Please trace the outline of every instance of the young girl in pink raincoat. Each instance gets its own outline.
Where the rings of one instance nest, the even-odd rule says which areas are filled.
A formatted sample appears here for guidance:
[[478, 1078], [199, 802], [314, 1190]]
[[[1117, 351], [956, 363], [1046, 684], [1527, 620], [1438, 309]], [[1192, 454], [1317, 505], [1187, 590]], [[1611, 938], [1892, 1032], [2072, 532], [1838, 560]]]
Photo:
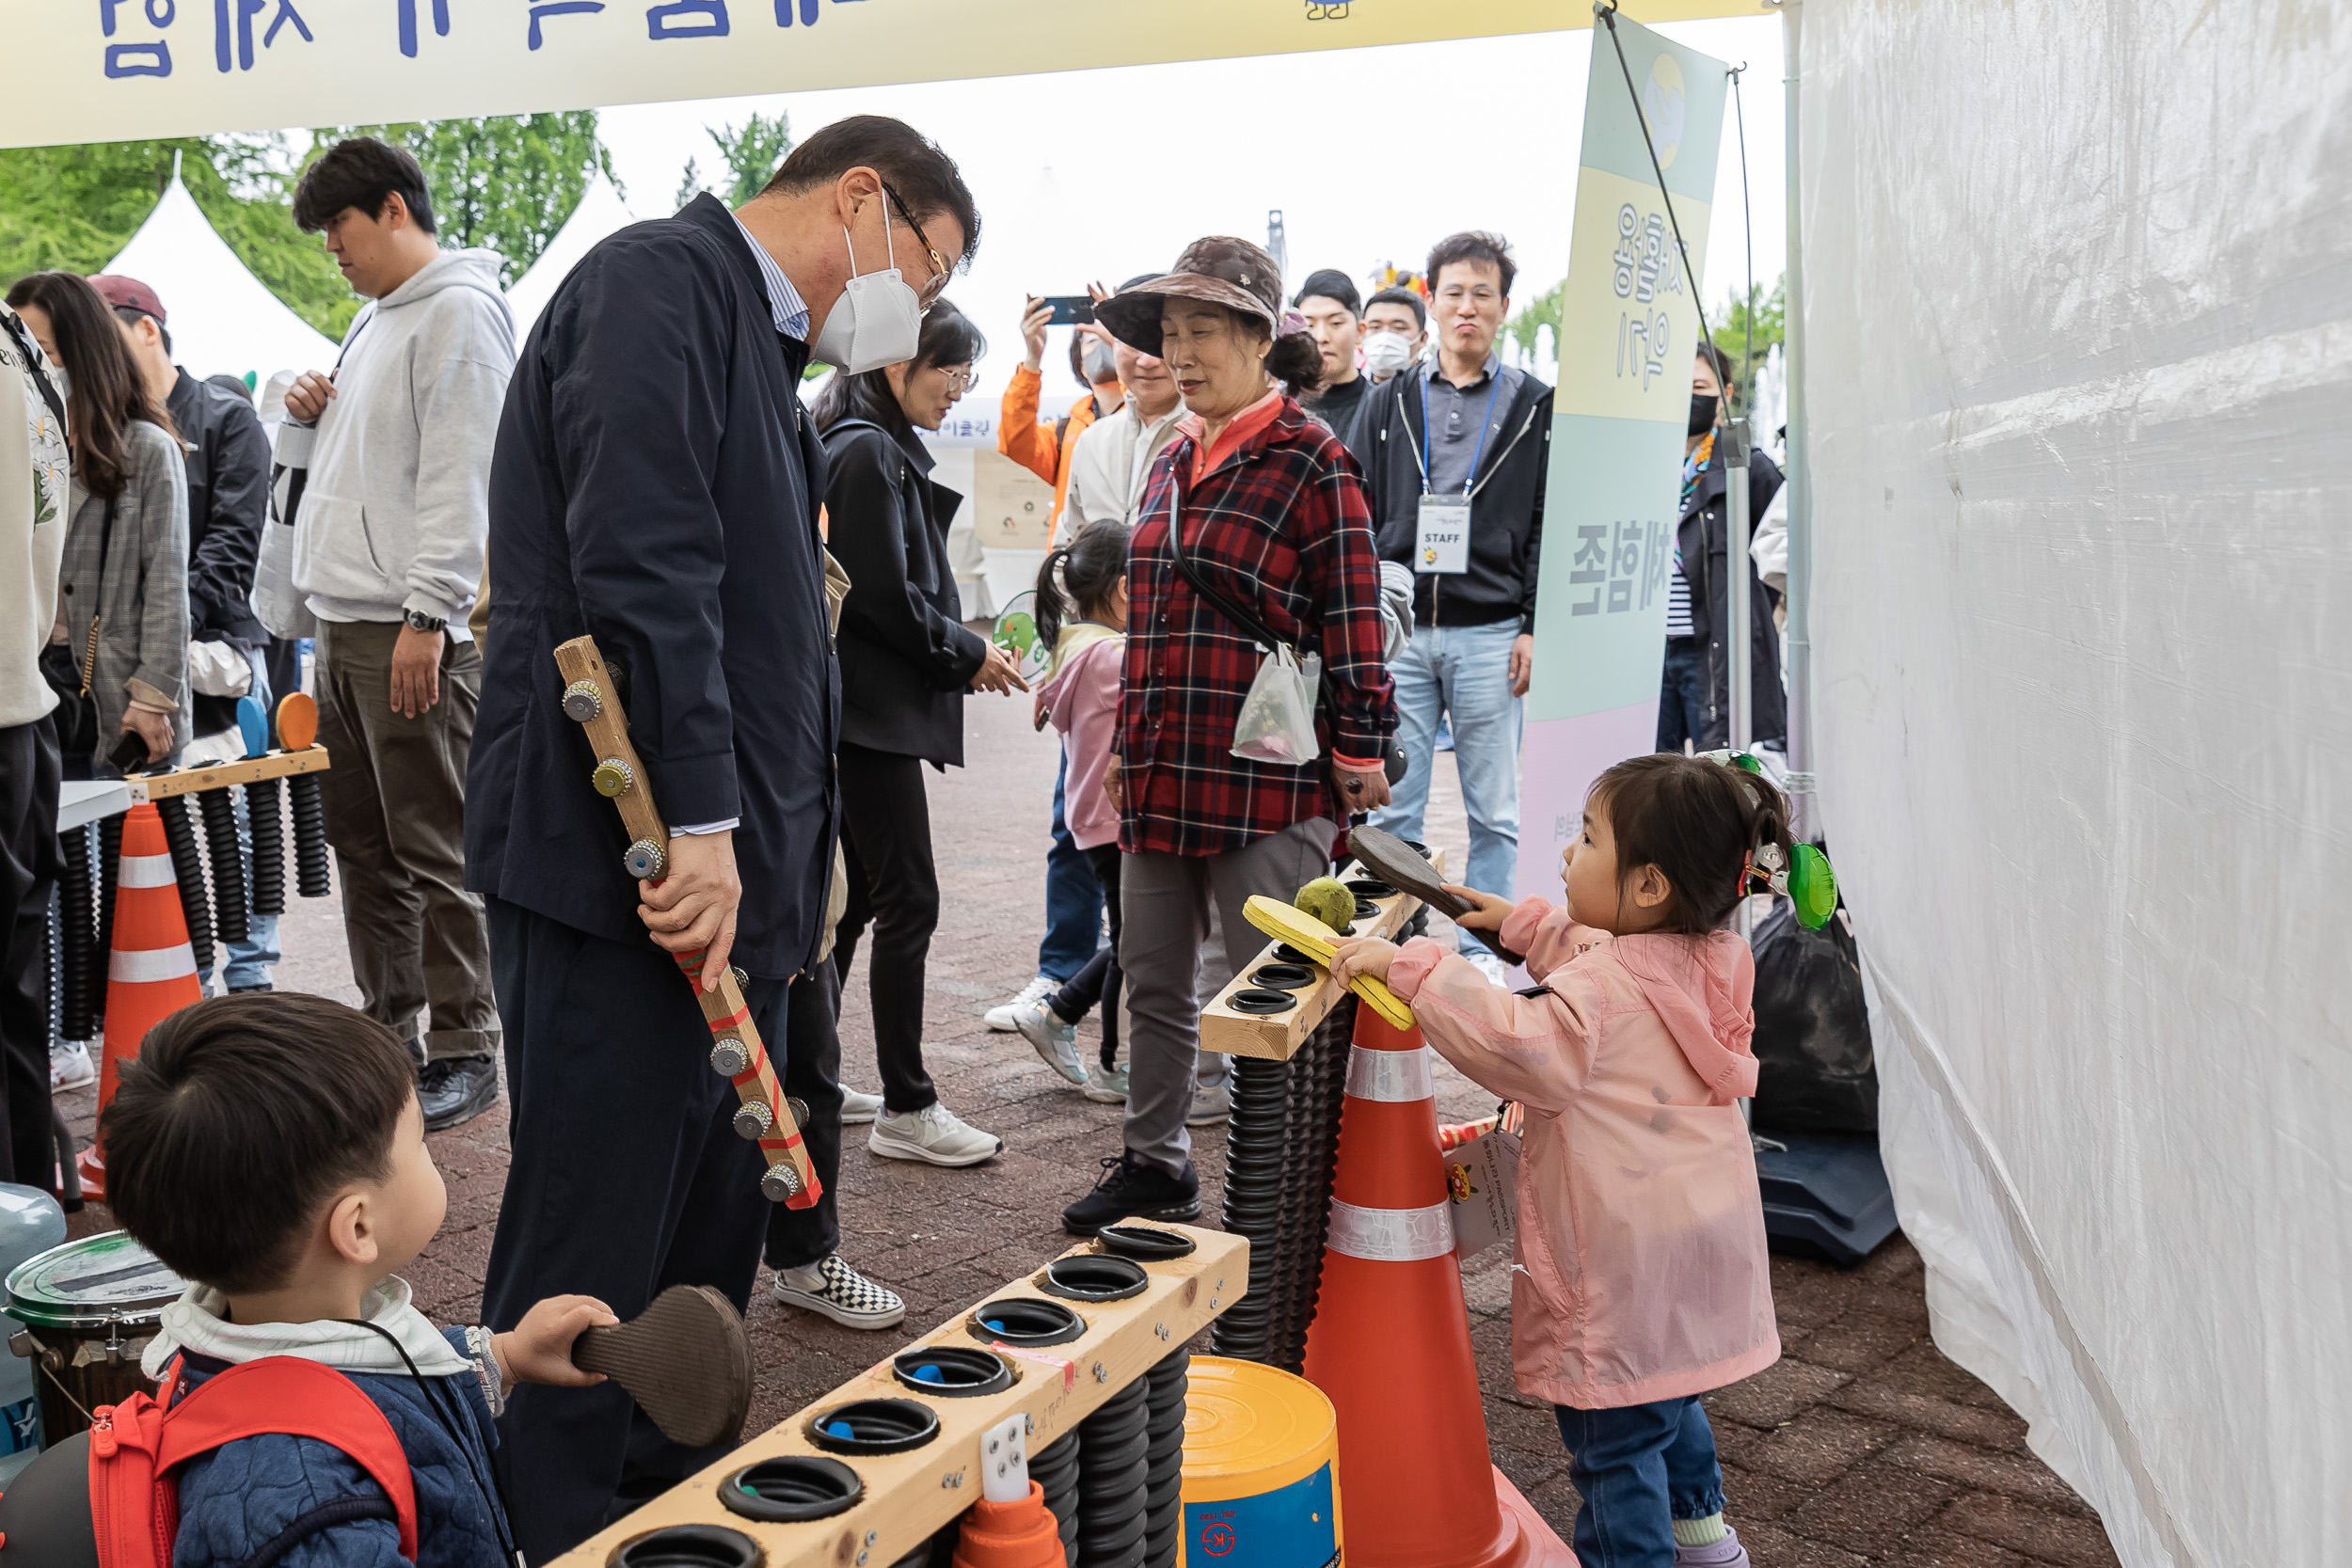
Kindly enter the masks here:
[[1765, 1369], [1779, 1357], [1757, 1177], [1738, 1099], [1755, 1092], [1750, 948], [1725, 926], [1766, 865], [1789, 863], [1786, 801], [1769, 782], [1738, 767], [1673, 753], [1637, 757], [1607, 770], [1589, 792], [1581, 834], [1565, 857], [1565, 909], [1454, 888], [1481, 906], [1459, 921], [1521, 954], [1539, 988], [1514, 995], [1434, 942], [1342, 943], [1334, 974], [1376, 974], [1412, 1006], [1427, 1043], [1484, 1088], [1525, 1106], [1512, 1303], [1515, 1377], [1521, 1391], [1553, 1402], [1581, 1498], [1572, 1542], [1583, 1568], [1745, 1568], [1749, 1559], [1727, 1525], [1712, 1433], [1697, 1396]]

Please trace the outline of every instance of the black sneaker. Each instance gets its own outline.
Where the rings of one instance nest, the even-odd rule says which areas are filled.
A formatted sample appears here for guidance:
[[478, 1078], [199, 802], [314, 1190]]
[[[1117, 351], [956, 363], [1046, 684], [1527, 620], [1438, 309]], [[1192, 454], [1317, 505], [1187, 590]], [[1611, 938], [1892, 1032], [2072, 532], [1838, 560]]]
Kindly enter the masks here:
[[439, 1132], [463, 1124], [490, 1107], [498, 1094], [498, 1070], [494, 1057], [443, 1058], [427, 1063], [421, 1070], [418, 1092], [426, 1132]]
[[1103, 1173], [1092, 1192], [1064, 1210], [1064, 1227], [1070, 1234], [1092, 1237], [1105, 1225], [1131, 1218], [1182, 1221], [1197, 1220], [1202, 1212], [1198, 1176], [1188, 1161], [1181, 1176], [1171, 1175], [1157, 1164], [1124, 1154], [1102, 1160]]

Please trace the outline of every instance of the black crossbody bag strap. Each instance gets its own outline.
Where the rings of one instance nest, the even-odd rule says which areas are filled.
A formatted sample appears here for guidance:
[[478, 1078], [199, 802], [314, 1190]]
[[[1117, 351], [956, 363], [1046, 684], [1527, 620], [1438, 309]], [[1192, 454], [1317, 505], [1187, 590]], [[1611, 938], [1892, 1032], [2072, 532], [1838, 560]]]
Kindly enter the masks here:
[[17, 317], [12, 312], [0, 319], [5, 322], [10, 338], [24, 358], [27, 372], [38, 387], [44, 403], [57, 421], [61, 432], [65, 434], [70, 451], [72, 443], [72, 435], [66, 410], [50, 377], [40, 371], [46, 358], [32, 341]]

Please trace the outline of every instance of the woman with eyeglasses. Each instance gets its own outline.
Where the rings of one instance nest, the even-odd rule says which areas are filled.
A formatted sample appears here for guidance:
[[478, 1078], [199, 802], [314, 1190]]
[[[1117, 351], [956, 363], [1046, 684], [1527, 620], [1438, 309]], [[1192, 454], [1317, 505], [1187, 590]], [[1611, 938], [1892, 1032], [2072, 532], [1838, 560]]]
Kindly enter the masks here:
[[836, 638], [842, 689], [838, 769], [849, 895], [833, 961], [846, 978], [861, 931], [873, 926], [868, 984], [883, 1092], [867, 1145], [876, 1155], [951, 1166], [975, 1164], [1001, 1151], [1002, 1139], [971, 1127], [940, 1103], [922, 1059], [924, 970], [940, 907], [922, 768], [962, 766], [962, 703], [966, 692], [1027, 690], [1005, 651], [962, 625], [960, 597], [946, 552], [946, 534], [961, 496], [930, 479], [934, 462], [916, 431], [937, 429], [969, 386], [986, 341], [961, 310], [941, 301], [925, 315], [913, 358], [862, 373], [836, 375], [813, 406], [828, 457], [828, 546], [851, 580]]

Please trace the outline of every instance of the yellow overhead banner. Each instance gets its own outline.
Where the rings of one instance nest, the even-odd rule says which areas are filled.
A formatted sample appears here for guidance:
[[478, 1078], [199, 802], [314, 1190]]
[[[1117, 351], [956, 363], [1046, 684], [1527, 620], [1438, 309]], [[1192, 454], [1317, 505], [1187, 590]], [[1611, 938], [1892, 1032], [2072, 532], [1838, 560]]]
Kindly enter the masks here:
[[[0, 93], [0, 146], [72, 143], [317, 125], [529, 113], [653, 102], [969, 78], [1590, 27], [1588, 0], [1200, 0], [1177, 6], [1132, 0], [11, 0], [6, 90]], [[1651, 22], [1771, 14], [1761, 0], [1625, 0], [1625, 14]]]

